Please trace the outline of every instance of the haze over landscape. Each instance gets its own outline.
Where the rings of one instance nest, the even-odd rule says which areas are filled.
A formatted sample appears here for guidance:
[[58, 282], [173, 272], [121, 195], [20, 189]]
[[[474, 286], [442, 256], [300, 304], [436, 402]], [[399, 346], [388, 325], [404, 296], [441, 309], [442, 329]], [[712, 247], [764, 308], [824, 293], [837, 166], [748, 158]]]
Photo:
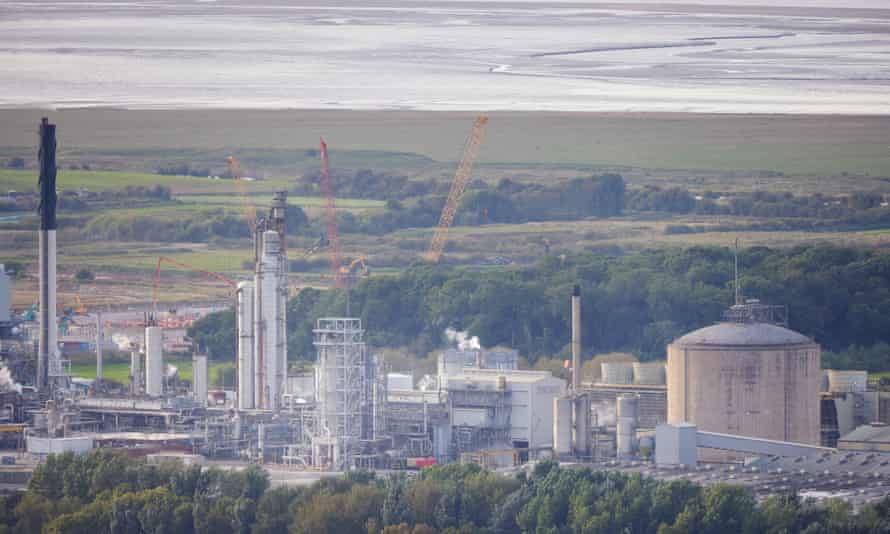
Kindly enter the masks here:
[[890, 0], [0, 0], [0, 534], [888, 534], [890, 519]]
[[150, 0], [131, 2], [13, 1], [0, 4], [0, 106], [8, 107], [269, 108], [586, 111], [659, 111], [741, 113], [890, 113], [890, 9], [880, 1], [708, 2], [704, 5], [627, 2], [608, 3], [403, 1], [339, 2]]

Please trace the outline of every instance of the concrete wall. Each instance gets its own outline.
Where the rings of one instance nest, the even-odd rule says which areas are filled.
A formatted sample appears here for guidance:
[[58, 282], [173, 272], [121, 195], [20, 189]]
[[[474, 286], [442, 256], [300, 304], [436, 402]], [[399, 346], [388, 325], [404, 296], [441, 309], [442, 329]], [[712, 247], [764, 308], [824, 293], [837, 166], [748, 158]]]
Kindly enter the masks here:
[[49, 454], [57, 454], [66, 452], [83, 453], [90, 451], [93, 447], [93, 437], [79, 437], [55, 438], [32, 436], [27, 436], [26, 441], [27, 451], [32, 454], [44, 455]]
[[818, 445], [820, 436], [819, 389], [821, 378], [819, 345], [814, 344], [758, 346], [672, 345], [668, 346], [668, 423], [688, 422], [696, 424], [699, 430]]

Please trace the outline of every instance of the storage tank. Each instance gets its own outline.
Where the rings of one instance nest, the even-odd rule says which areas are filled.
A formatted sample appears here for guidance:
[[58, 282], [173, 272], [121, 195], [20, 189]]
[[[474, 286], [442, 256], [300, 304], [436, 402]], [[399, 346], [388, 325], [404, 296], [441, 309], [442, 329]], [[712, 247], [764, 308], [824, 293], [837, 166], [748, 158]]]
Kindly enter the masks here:
[[628, 385], [633, 383], [633, 362], [605, 362], [601, 364], [602, 380], [602, 384], [609, 384]]
[[160, 397], [163, 393], [164, 366], [163, 357], [163, 331], [161, 327], [157, 326], [150, 326], [145, 328], [145, 352], [146, 356], [145, 379], [145, 391], [147, 395], [154, 397]]
[[639, 413], [639, 396], [635, 394], [625, 394], [617, 397], [616, 401], [617, 421], [616, 435], [617, 445], [617, 451], [619, 458], [629, 458], [634, 456], [637, 450], [636, 441], [636, 432]]
[[667, 388], [668, 392], [668, 423], [690, 422], [698, 426], [699, 430], [818, 445], [820, 425], [819, 390], [821, 375], [819, 345], [803, 335], [783, 327], [763, 322], [723, 322], [690, 333], [677, 339], [668, 346]]
[[664, 385], [666, 382], [666, 365], [664, 361], [658, 361], [660, 362], [633, 363], [633, 371], [634, 383], [640, 385]]

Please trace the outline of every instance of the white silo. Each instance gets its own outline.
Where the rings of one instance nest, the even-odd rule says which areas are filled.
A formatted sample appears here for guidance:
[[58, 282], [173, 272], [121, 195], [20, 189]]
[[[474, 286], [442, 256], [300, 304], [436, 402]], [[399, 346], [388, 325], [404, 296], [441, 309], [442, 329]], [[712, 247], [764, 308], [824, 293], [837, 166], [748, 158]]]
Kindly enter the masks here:
[[145, 391], [147, 395], [154, 397], [160, 397], [163, 393], [164, 368], [163, 355], [163, 331], [161, 327], [157, 326], [149, 326], [145, 328], [145, 353], [146, 357], [145, 376]]

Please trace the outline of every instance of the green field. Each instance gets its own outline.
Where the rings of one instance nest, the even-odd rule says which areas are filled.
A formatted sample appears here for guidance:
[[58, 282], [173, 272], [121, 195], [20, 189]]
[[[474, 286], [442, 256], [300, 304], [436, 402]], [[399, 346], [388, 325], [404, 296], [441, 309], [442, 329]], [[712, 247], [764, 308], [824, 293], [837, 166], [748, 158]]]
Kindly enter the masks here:
[[[174, 194], [192, 194], [223, 193], [238, 194], [238, 186], [233, 180], [211, 179], [203, 177], [173, 176], [141, 172], [84, 170], [66, 170], [60, 168], [57, 174], [57, 190], [62, 190], [83, 188], [94, 191], [121, 189], [128, 186], [139, 186], [148, 187], [159, 185], [170, 187]], [[26, 191], [36, 190], [39, 172], [35, 169], [23, 170], [0, 169], [0, 191], [5, 192], [9, 190]], [[243, 182], [245, 189], [249, 195], [263, 193], [267, 194], [273, 191], [288, 188], [289, 180], [281, 178], [271, 178], [266, 180], [250, 181]]]
[[[103, 377], [123, 384], [129, 383], [129, 362], [104, 362], [103, 367]], [[180, 379], [191, 381], [193, 376], [192, 359], [168, 359], [165, 363], [178, 367]], [[95, 363], [80, 363], [71, 365], [71, 372], [73, 376], [83, 378], [92, 379], [96, 378], [96, 370]], [[218, 384], [219, 374], [221, 369], [233, 367], [234, 364], [226, 362], [211, 362], [209, 366], [210, 384]]]
[[[257, 164], [281, 170], [279, 176], [292, 176], [302, 170], [319, 168], [315, 149], [321, 135], [327, 139], [334, 168], [416, 168], [457, 161], [475, 112], [275, 110], [168, 110], [134, 111], [90, 108], [54, 111], [36, 110], [0, 110], [0, 155], [32, 156], [36, 152], [34, 131], [42, 115], [58, 124], [61, 162], [99, 160], [132, 169], [153, 169], [165, 161], [192, 161], [198, 156], [222, 169], [227, 153], [236, 153], [248, 172]], [[890, 177], [890, 116], [732, 115], [638, 113], [492, 112], [479, 159], [479, 165], [519, 165], [514, 171], [541, 166], [582, 170], [609, 166], [656, 170], [775, 171], [798, 175], [829, 176], [845, 173], [875, 177]]]

